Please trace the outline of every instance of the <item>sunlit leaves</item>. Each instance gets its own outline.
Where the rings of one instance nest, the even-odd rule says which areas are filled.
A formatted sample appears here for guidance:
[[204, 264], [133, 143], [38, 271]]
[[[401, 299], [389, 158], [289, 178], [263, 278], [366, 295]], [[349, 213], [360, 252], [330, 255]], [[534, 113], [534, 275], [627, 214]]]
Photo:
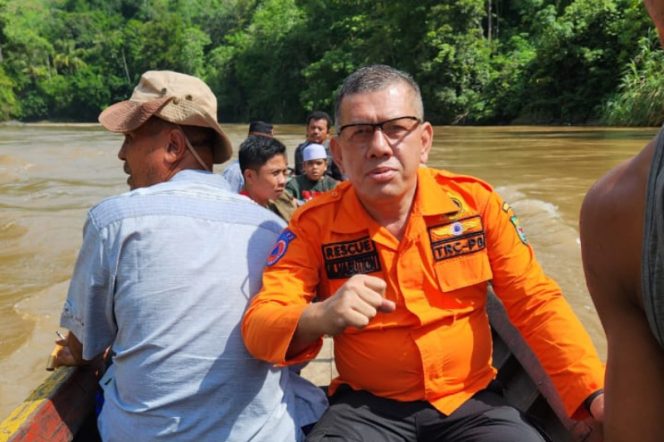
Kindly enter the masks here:
[[638, 44], [652, 26], [639, 0], [422, 0], [415, 2], [392, 0], [0, 0], [0, 118], [95, 120], [100, 109], [129, 95], [142, 72], [149, 69], [170, 69], [201, 76], [218, 95], [220, 112], [224, 121], [245, 121], [253, 117], [279, 122], [301, 122], [309, 110], [333, 110], [333, 95], [346, 75], [361, 66], [372, 63], [386, 63], [411, 73], [422, 87], [426, 117], [437, 123], [576, 123], [602, 120], [617, 124], [660, 121], [658, 104], [650, 104], [660, 85], [661, 58], [654, 37], [649, 39], [649, 48]]

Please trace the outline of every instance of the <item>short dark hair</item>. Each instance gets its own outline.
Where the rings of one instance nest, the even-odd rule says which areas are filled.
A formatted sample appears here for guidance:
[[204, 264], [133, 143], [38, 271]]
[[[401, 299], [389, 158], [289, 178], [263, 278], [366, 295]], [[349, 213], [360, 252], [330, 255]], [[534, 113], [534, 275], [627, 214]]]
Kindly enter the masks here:
[[263, 121], [255, 120], [250, 122], [249, 129], [249, 135], [253, 132], [258, 132], [262, 133], [271, 134], [273, 130], [273, 125]]
[[423, 119], [424, 113], [420, 88], [412, 77], [407, 73], [386, 65], [375, 64], [360, 68], [346, 77], [336, 95], [335, 100], [335, 122], [340, 125], [340, 108], [342, 100], [349, 95], [379, 91], [395, 83], [404, 83], [413, 91], [414, 105], [417, 113], [416, 117]]
[[255, 135], [251, 135], [244, 140], [241, 145], [238, 154], [240, 167], [242, 174], [247, 169], [258, 170], [266, 163], [276, 155], [286, 155], [286, 146], [277, 139]]
[[307, 117], [306, 121], [307, 127], [311, 121], [314, 120], [320, 120], [322, 119], [326, 120], [327, 124], [327, 129], [330, 130], [332, 126], [332, 120], [329, 114], [323, 111], [312, 111]]

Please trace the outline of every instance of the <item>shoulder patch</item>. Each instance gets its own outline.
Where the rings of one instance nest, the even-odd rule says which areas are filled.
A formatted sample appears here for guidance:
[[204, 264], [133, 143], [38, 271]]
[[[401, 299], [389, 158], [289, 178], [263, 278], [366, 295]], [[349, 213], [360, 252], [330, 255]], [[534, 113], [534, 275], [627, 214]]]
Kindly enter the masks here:
[[517, 216], [515, 215], [514, 215], [510, 217], [510, 221], [514, 227], [517, 234], [522, 243], [527, 245], [528, 244], [526, 236], [525, 231], [522, 226], [521, 226]]
[[277, 239], [276, 243], [269, 255], [265, 264], [269, 267], [277, 263], [283, 256], [286, 252], [291, 241], [296, 238], [296, 235], [290, 230], [286, 228], [281, 233]]

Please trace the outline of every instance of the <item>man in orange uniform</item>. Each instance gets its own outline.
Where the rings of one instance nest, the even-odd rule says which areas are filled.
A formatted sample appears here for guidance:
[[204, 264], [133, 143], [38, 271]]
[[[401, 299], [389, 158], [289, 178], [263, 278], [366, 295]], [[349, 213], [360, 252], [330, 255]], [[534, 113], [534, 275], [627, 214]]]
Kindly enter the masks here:
[[312, 359], [321, 348], [323, 335], [334, 335], [336, 364], [340, 375], [331, 384], [332, 404], [307, 440], [406, 440], [540, 441], [544, 440], [494, 388], [495, 369], [491, 365], [492, 344], [486, 308], [489, 281], [505, 305], [510, 317], [534, 350], [556, 385], [570, 416], [603, 418], [603, 367], [587, 335], [555, 283], [544, 275], [511, 208], [486, 184], [476, 178], [420, 167], [427, 160], [434, 131], [424, 119], [420, 89], [409, 75], [387, 66], [377, 65], [360, 69], [346, 79], [337, 97], [336, 118], [339, 130], [332, 142], [332, 154], [350, 180], [298, 210], [268, 259], [261, 290], [244, 317], [242, 329], [246, 346], [255, 357], [278, 364], [297, 364]]

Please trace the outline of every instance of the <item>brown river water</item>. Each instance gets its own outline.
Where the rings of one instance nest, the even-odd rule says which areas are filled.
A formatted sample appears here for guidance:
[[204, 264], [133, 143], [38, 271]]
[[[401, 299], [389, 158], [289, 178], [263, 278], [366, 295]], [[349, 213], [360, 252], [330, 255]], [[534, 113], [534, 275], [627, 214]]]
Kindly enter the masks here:
[[[97, 125], [0, 125], [0, 319], [0, 421], [48, 375], [44, 368], [55, 338], [61, 309], [78, 249], [87, 209], [102, 198], [126, 191], [126, 177], [116, 156], [122, 137], [104, 131]], [[608, 169], [636, 153], [656, 134], [656, 128], [628, 129], [544, 127], [437, 127], [429, 165], [479, 177], [491, 183], [516, 211], [545, 271], [557, 281], [591, 335], [603, 359], [606, 354], [605, 338], [585, 286], [581, 264], [578, 234], [578, 214], [583, 197], [592, 183]], [[291, 160], [295, 146], [304, 138], [303, 126], [277, 125], [274, 132], [288, 147]], [[227, 125], [226, 129], [235, 147], [245, 138], [247, 125]]]

